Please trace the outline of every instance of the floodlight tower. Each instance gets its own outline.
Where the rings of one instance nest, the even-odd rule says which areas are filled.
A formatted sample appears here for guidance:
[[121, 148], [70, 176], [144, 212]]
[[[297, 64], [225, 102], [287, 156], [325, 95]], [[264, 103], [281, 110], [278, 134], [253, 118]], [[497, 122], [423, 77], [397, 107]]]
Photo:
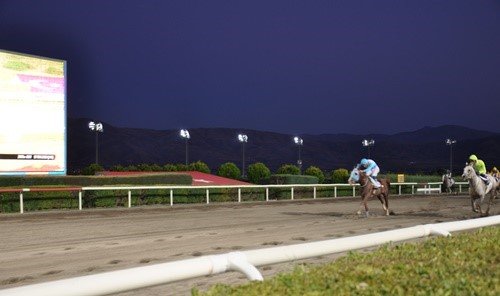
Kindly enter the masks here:
[[241, 144], [242, 142], [242, 178], [246, 177], [245, 176], [245, 144], [246, 144], [248, 140], [248, 136], [245, 134], [238, 134], [238, 140]]
[[101, 122], [97, 122], [91, 121], [88, 124], [88, 129], [89, 127], [90, 131], [95, 132], [96, 146], [96, 151], [95, 156], [96, 158], [95, 163], [98, 164], [98, 135], [99, 133], [103, 133], [103, 125]]
[[186, 167], [188, 164], [188, 140], [190, 139], [190, 135], [188, 130], [186, 129], [181, 129], [180, 132], [180, 136], [185, 139], [185, 161]]
[[452, 172], [452, 165], [453, 155], [452, 148], [454, 144], [456, 144], [457, 141], [453, 139], [447, 138], [445, 141], [446, 145], [449, 145], [450, 147], [450, 173], [452, 174], [453, 170]]
[[294, 142], [298, 147], [298, 158], [297, 162], [299, 169], [300, 173], [302, 173], [301, 167], [302, 168], [301, 151], [301, 146], [303, 146], [303, 139], [297, 136], [293, 138]]
[[371, 139], [370, 140], [366, 139], [365, 138], [362, 142], [362, 144], [365, 148], [366, 146], [368, 150], [368, 158], [370, 158], [370, 147], [374, 145], [375, 144], [375, 140]]

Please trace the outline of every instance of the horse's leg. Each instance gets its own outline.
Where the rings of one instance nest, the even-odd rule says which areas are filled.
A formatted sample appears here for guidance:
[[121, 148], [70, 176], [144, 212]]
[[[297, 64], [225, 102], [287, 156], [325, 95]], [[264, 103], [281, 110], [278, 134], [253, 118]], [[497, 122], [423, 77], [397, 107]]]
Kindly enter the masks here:
[[369, 215], [368, 214], [367, 199], [368, 201], [369, 196], [367, 195], [362, 194], [361, 196], [362, 200], [360, 204], [360, 208], [357, 212], [358, 215], [361, 215], [362, 211], [363, 207], [365, 211], [365, 216]]
[[471, 197], [471, 201], [472, 211], [474, 212], [478, 212], [476, 202], [477, 199], [473, 197]]
[[482, 210], [481, 206], [484, 200], [485, 196], [484, 193], [480, 198], [476, 199], [478, 200], [477, 205], [478, 211], [481, 216], [485, 215], [484, 214]]
[[490, 196], [487, 207], [486, 212], [486, 216], [489, 216], [489, 212], [492, 202], [495, 198], [496, 195], [494, 191], [492, 191], [491, 193], [490, 191]]
[[361, 201], [359, 210], [357, 212], [358, 215], [361, 215], [361, 212], [364, 206], [364, 198], [362, 195], [362, 201]]
[[365, 197], [362, 193], [361, 195], [361, 203], [359, 205], [359, 209], [357, 213], [359, 215], [361, 215], [361, 211], [362, 211], [365, 205]]
[[385, 208], [384, 208], [386, 212], [386, 216], [389, 216], [390, 214], [388, 202], [388, 194], [384, 194], [384, 197], [383, 195], [385, 202]]
[[368, 194], [364, 194], [362, 202], [364, 207], [365, 213], [365, 217], [367, 217], [369, 216], [368, 203], [368, 199], [369, 201], [372, 196], [371, 193], [372, 193], [372, 189], [370, 188], [371, 189], [367, 190]]
[[368, 218], [369, 216], [369, 212], [367, 204], [368, 198], [366, 198], [362, 201], [364, 202], [365, 213], [365, 217]]
[[377, 195], [377, 197], [381, 203], [385, 212], [386, 212], [386, 215], [389, 215], [389, 212], [387, 204], [387, 199], [385, 194], [381, 194]]

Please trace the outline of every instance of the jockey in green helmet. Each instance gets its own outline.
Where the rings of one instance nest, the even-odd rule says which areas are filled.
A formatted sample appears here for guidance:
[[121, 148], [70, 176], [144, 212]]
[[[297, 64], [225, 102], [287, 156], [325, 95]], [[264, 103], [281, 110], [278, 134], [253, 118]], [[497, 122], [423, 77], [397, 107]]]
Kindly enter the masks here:
[[471, 164], [478, 175], [482, 177], [482, 178], [485, 182], [487, 185], [489, 183], [488, 179], [486, 175], [486, 166], [484, 162], [475, 155], [473, 154], [469, 156], [469, 164]]

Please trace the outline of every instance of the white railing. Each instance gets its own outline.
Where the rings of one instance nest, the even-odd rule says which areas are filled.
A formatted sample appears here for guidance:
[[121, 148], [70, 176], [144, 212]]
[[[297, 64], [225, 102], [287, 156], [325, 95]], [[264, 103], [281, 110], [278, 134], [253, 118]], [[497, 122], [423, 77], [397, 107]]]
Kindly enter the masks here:
[[264, 280], [256, 266], [273, 264], [309, 258], [380, 245], [385, 243], [402, 241], [434, 235], [440, 235], [449, 236], [451, 232], [471, 229], [500, 224], [500, 215], [489, 217], [460, 221], [421, 225], [388, 231], [336, 239], [285, 246], [207, 256], [196, 258], [97, 274], [43, 283], [8, 289], [0, 290], [0, 296], [18, 296], [22, 295], [53, 296], [86, 296], [105, 295], [138, 289], [188, 279], [231, 271], [239, 271], [243, 273], [251, 280]]
[[[356, 189], [360, 185], [340, 184], [290, 184], [288, 185], [232, 185], [210, 186], [179, 186], [175, 185], [155, 186], [110, 186], [88, 187], [76, 187], [66, 188], [62, 187], [46, 188], [30, 188], [8, 189], [1, 189], [0, 192], [19, 192], [19, 197], [20, 213], [24, 213], [24, 193], [28, 192], [49, 191], [78, 191], [78, 208], [82, 211], [83, 203], [83, 191], [94, 191], [117, 190], [127, 191], [127, 207], [132, 208], [132, 191], [143, 190], [169, 190], [170, 204], [172, 207], [174, 203], [174, 190], [205, 190], [206, 199], [205, 200], [208, 205], [210, 202], [210, 189], [238, 189], [238, 202], [242, 202], [242, 189], [265, 189], [265, 201], [269, 201], [269, 188], [290, 188], [290, 199], [294, 201], [294, 192], [296, 188], [313, 188], [312, 198], [317, 199], [317, 188], [334, 188], [333, 198], [338, 198], [337, 190], [344, 188], [352, 188], [352, 196], [356, 197]], [[391, 187], [397, 186], [398, 190], [398, 195], [402, 195], [402, 187], [411, 187], [411, 194], [422, 191], [429, 194], [432, 192], [440, 192], [442, 182], [428, 182], [424, 183], [410, 182], [392, 183]], [[468, 186], [468, 182], [456, 182], [455, 184], [459, 186], [459, 193], [462, 193], [462, 186]], [[415, 190], [419, 186], [424, 186]]]

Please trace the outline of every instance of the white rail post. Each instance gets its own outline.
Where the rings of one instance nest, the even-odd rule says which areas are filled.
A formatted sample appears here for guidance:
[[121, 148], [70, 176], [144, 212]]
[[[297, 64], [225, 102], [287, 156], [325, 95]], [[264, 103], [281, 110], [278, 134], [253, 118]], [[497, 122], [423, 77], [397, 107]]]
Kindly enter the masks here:
[[24, 193], [20, 192], [20, 212], [21, 214], [24, 213], [24, 207], [23, 194]]
[[291, 187], [291, 200], [294, 200], [294, 187]]
[[207, 187], [206, 192], [206, 203], [209, 204], [209, 190]]
[[128, 190], [128, 208], [131, 208], [132, 204], [131, 197], [131, 190]]
[[463, 185], [459, 184], [459, 193], [463, 192], [462, 191], [462, 186]]
[[266, 187], [266, 201], [269, 201], [269, 189], [270, 188]]
[[412, 196], [414, 193], [414, 185], [411, 186], [412, 190]]
[[316, 187], [313, 187], [313, 199], [316, 199]]
[[334, 186], [334, 198], [337, 198], [337, 186]]
[[170, 206], [173, 206], [173, 189], [170, 189]]
[[238, 188], [238, 201], [240, 204], [241, 200], [241, 188]]
[[398, 192], [400, 196], [401, 194], [401, 185], [397, 186], [399, 187]]
[[352, 187], [353, 191], [352, 189], [353, 193], [353, 195], [351, 196], [355, 197], [355, 187], [353, 184]]
[[78, 201], [79, 207], [78, 205], [79, 210], [82, 210], [82, 193], [81, 189], [78, 193]]

